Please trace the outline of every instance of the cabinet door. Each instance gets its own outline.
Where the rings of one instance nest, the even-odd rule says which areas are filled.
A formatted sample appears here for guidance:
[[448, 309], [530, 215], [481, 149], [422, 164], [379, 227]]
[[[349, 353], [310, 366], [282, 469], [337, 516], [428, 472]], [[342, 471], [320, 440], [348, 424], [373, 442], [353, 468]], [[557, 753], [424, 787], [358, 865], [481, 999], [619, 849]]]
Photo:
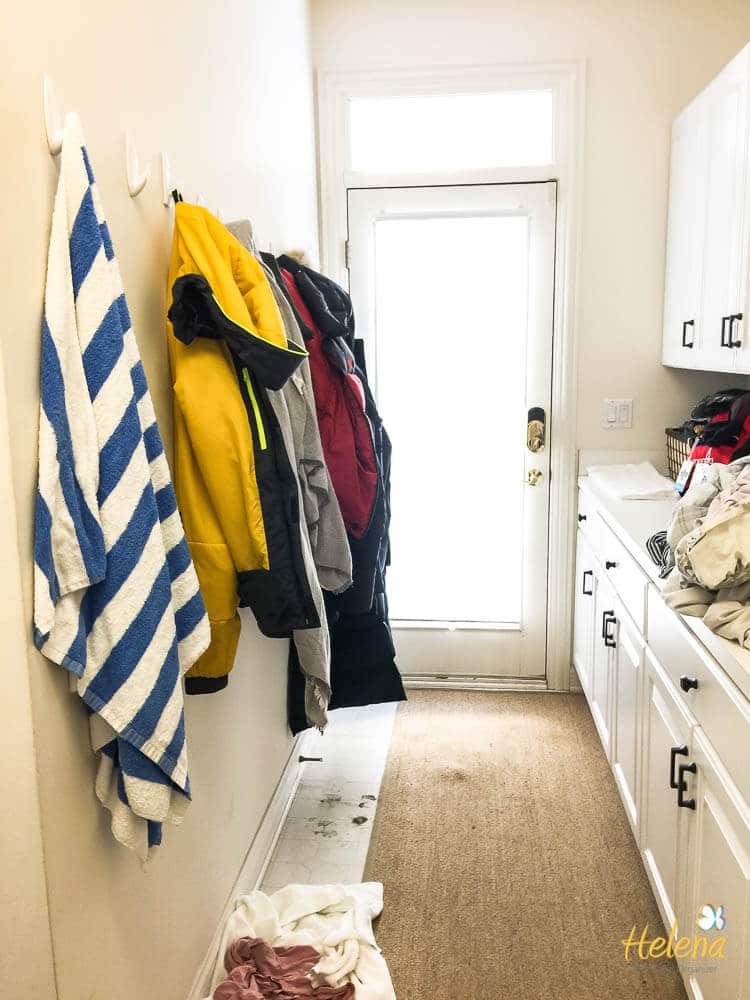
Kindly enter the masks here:
[[593, 658], [594, 652], [594, 616], [596, 577], [594, 569], [595, 562], [590, 548], [580, 529], [577, 534], [573, 647], [573, 661], [581, 686], [588, 697], [590, 697]]
[[643, 658], [643, 643], [638, 633], [626, 620], [621, 610], [616, 606], [618, 622], [612, 679], [614, 694], [614, 715], [612, 760], [614, 773], [627, 814], [637, 839], [639, 832], [639, 794], [640, 768], [638, 759], [639, 749], [639, 708]]
[[663, 339], [663, 364], [679, 367], [701, 367], [701, 347], [702, 343], [701, 312], [703, 261], [707, 198], [708, 150], [707, 131], [707, 101], [705, 95], [700, 95], [674, 121], [672, 131]]
[[708, 192], [706, 222], [704, 276], [700, 349], [702, 364], [718, 371], [732, 371], [735, 366], [736, 345], [745, 341], [744, 304], [747, 219], [746, 205], [747, 185], [749, 56], [746, 48], [721, 73], [704, 92], [708, 103]]
[[612, 653], [616, 639], [615, 595], [611, 587], [605, 579], [599, 579], [595, 590], [594, 637], [589, 703], [607, 758], [611, 761], [611, 747], [612, 689], [611, 685], [612, 665]]
[[691, 750], [691, 730], [667, 686], [668, 681], [650, 652], [646, 649], [643, 692], [642, 777], [640, 840], [643, 859], [666, 927], [671, 928], [684, 904], [685, 870], [684, 854], [687, 842], [686, 811], [677, 807], [677, 791], [672, 787], [679, 763], [689, 763]]
[[[704, 955], [702, 944], [696, 956], [691, 956], [682, 963], [685, 976], [695, 996], [708, 1000], [746, 1000], [750, 994], [750, 810], [738, 794], [704, 735], [699, 731], [696, 735], [694, 751], [690, 761], [696, 765], [696, 775], [688, 774], [689, 783], [685, 797], [693, 800], [695, 807], [690, 820], [690, 880], [685, 917], [680, 933], [706, 938], [709, 946], [719, 937], [725, 937], [724, 957]], [[703, 910], [706, 905], [719, 914], [719, 926], [708, 927], [712, 922], [712, 912]]]

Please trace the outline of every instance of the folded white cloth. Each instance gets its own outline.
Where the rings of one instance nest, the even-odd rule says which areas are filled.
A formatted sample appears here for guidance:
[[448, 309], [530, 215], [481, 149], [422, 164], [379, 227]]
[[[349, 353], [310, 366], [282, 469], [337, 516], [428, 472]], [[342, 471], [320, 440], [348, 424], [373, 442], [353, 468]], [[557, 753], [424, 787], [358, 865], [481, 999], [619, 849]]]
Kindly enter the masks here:
[[598, 466], [591, 466], [588, 470], [589, 480], [614, 499], [622, 500], [675, 499], [675, 484], [669, 479], [660, 474], [649, 461], [636, 464], [625, 464]]
[[218, 984], [226, 978], [224, 959], [227, 948], [235, 941], [243, 937], [261, 938], [274, 947], [308, 945], [320, 952], [320, 960], [312, 971], [318, 984], [338, 987], [349, 982], [354, 984], [356, 1000], [396, 1000], [387, 965], [374, 939], [372, 921], [383, 909], [383, 886], [379, 882], [348, 885], [290, 885], [269, 896], [260, 891], [239, 897], [234, 911], [227, 920], [214, 964], [208, 1000]]

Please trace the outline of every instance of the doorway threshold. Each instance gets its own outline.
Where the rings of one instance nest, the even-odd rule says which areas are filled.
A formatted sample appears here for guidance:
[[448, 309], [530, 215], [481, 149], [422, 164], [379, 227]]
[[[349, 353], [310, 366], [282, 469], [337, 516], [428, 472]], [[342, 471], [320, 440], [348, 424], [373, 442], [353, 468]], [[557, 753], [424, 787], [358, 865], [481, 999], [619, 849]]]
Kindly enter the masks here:
[[546, 692], [549, 688], [545, 677], [527, 678], [497, 677], [488, 676], [445, 674], [421, 674], [402, 674], [402, 679], [406, 688], [417, 689], [445, 689], [475, 691], [533, 691]]

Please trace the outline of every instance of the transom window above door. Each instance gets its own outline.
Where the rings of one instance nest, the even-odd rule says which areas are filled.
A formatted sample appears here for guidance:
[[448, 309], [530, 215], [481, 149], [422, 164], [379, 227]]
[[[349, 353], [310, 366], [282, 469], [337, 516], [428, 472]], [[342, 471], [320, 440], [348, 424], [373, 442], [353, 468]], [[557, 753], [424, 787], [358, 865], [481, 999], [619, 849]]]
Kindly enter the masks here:
[[350, 169], [363, 174], [438, 172], [505, 167], [516, 165], [541, 166], [554, 163], [555, 102], [553, 90], [536, 90], [414, 96], [354, 97], [349, 102]]

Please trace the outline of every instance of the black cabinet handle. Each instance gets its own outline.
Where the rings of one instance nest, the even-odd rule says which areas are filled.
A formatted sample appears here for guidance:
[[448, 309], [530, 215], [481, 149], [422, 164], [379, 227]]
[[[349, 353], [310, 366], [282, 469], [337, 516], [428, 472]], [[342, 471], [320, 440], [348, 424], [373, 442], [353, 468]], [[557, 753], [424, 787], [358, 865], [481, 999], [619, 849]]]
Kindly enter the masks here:
[[691, 678], [686, 675], [682, 675], [679, 681], [682, 691], [686, 693], [693, 689], [698, 689], [699, 683], [696, 678]]
[[728, 346], [732, 348], [737, 348], [742, 346], [742, 342], [741, 339], [735, 340], [733, 337], [734, 324], [741, 321], [743, 318], [743, 313], [737, 313], [728, 317], [729, 324], [728, 327]]
[[678, 795], [677, 799], [679, 807], [694, 810], [696, 809], [696, 803], [694, 798], [687, 799], [684, 796], [688, 789], [684, 776], [687, 773], [697, 774], [697, 764], [693, 761], [692, 763], [680, 765], [678, 769], [678, 788], [677, 786]]
[[605, 646], [612, 648], [616, 647], [615, 635], [610, 630], [610, 625], [616, 625], [617, 620], [613, 610], [603, 612], [602, 636]]
[[[585, 570], [582, 576], [582, 594], [586, 596], [593, 596], [593, 570]], [[586, 578], [590, 576], [592, 580], [592, 588], [589, 590], [586, 589]]]
[[[695, 320], [687, 320], [683, 322], [682, 331], [682, 346], [686, 348], [692, 349], [694, 346]], [[689, 343], [687, 341], [687, 332], [688, 328], [692, 328], [692, 337]]]
[[609, 570], [610, 569], [616, 568], [617, 564], [615, 561], [607, 560], [605, 562], [605, 569]]
[[672, 789], [678, 789], [678, 783], [675, 777], [675, 766], [677, 756], [688, 756], [688, 747], [683, 745], [683, 746], [672, 747], [670, 750], [670, 766], [669, 787]]
[[721, 323], [721, 336], [720, 343], [721, 347], [731, 347], [731, 343], [727, 342], [727, 326], [729, 322], [730, 316], [723, 316]]
[[578, 516], [578, 522], [580, 523], [587, 520], [587, 515], [579, 513]]

